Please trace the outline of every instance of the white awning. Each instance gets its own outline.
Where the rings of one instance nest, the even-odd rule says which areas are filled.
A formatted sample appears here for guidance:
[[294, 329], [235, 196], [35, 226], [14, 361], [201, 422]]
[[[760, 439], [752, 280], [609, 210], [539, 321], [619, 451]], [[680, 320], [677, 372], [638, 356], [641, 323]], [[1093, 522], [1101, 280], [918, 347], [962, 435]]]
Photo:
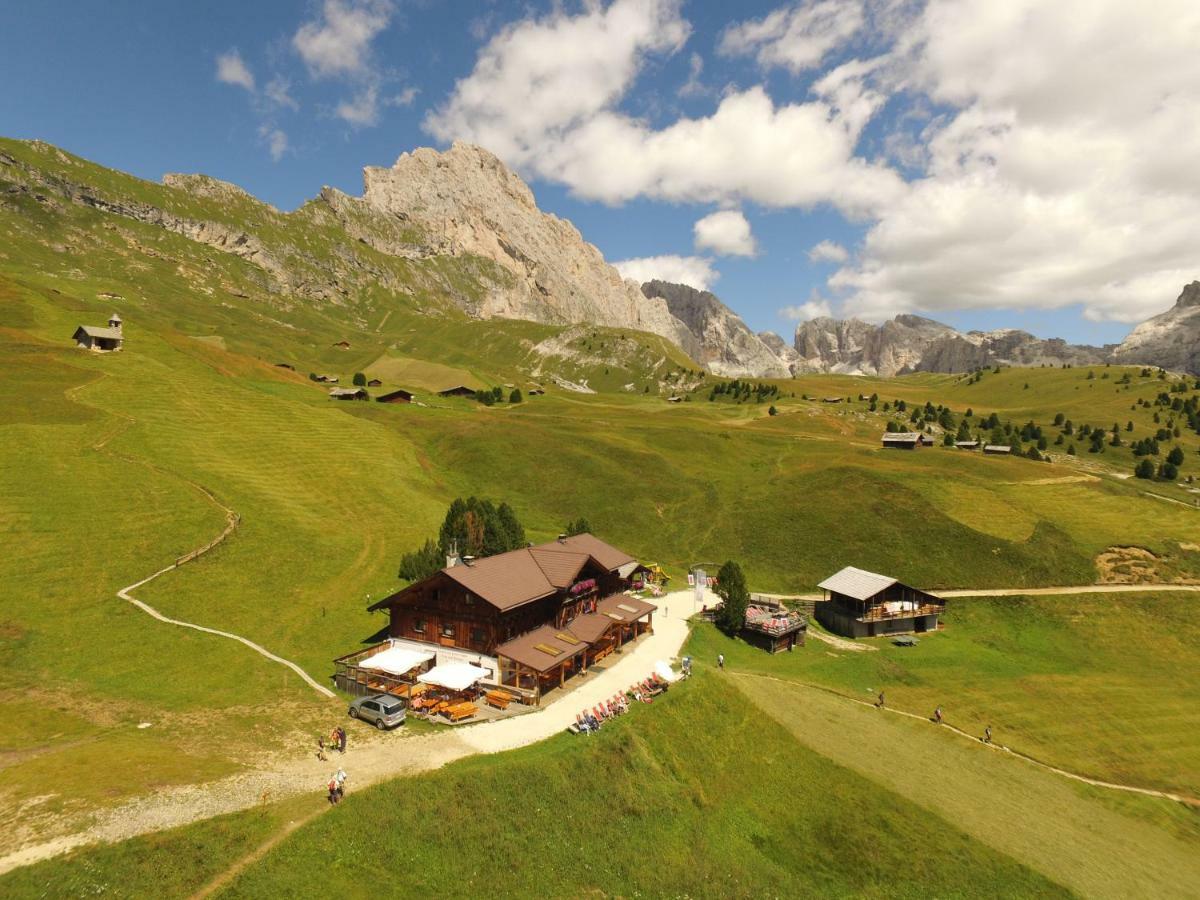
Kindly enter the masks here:
[[487, 670], [468, 663], [452, 663], [437, 666], [417, 678], [419, 682], [442, 687], [452, 690], [464, 690], [490, 674]]
[[393, 647], [370, 657], [359, 664], [361, 668], [375, 669], [395, 675], [403, 675], [416, 667], [433, 659], [434, 653]]

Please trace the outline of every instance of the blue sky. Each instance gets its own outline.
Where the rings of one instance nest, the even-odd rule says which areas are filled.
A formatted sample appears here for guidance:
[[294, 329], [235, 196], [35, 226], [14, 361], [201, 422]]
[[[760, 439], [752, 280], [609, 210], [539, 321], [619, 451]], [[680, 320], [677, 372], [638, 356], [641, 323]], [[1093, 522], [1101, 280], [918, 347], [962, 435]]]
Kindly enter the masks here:
[[460, 137], [485, 145], [529, 179], [542, 208], [572, 220], [610, 261], [644, 260], [630, 269], [705, 283], [756, 328], [789, 334], [798, 316], [827, 313], [877, 318], [915, 311], [963, 328], [1015, 327], [1089, 343], [1117, 341], [1137, 321], [1168, 307], [1195, 273], [1197, 118], [1200, 85], [1196, 4], [1166, 0], [1134, 21], [1127, 4], [1102, 0], [998, 4], [972, 0], [813, 0], [798, 3], [641, 0], [560, 4], [390, 0], [181, 4], [160, 2], [60, 3], [9, 4], [0, 38], [0, 134], [39, 139], [151, 180], [171, 171], [199, 171], [230, 181], [283, 209], [294, 208], [327, 184], [358, 194], [363, 165], [389, 165], [403, 151]]

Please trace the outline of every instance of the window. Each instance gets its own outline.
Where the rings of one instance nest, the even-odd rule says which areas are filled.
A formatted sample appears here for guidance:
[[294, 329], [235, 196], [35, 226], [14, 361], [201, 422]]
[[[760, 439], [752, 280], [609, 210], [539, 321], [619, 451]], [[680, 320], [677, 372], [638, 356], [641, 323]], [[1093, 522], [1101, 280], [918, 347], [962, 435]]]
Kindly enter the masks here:
[[414, 631], [420, 633], [424, 633], [425, 629], [425, 622], [424, 618], [418, 617], [413, 620], [413, 624], [412, 626]]
[[486, 640], [485, 629], [478, 627], [476, 627], [471, 630], [471, 639], [474, 644], [483, 644]]
[[441, 627], [441, 635], [444, 637], [454, 637], [455, 633], [455, 629], [453, 623], [443, 623]]

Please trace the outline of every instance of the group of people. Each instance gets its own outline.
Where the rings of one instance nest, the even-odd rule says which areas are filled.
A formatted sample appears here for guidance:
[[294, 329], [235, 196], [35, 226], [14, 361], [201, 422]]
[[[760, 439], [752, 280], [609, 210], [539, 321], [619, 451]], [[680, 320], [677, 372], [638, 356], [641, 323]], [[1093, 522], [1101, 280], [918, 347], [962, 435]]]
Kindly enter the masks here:
[[317, 756], [318, 760], [327, 761], [326, 750], [327, 747], [332, 750], [336, 750], [340, 753], [345, 753], [347, 740], [347, 736], [344, 728], [339, 725], [335, 727], [328, 738], [323, 735], [318, 735], [318, 745]]
[[[939, 725], [943, 723], [943, 717], [942, 708], [939, 706], [935, 708], [931, 719], [934, 723]], [[985, 727], [983, 735], [980, 739], [982, 743], [989, 744], [992, 742], [992, 731], [990, 724]]]
[[328, 793], [328, 798], [331, 805], [336, 805], [343, 799], [345, 791], [345, 783], [348, 777], [345, 771], [340, 767], [333, 775], [327, 785]]

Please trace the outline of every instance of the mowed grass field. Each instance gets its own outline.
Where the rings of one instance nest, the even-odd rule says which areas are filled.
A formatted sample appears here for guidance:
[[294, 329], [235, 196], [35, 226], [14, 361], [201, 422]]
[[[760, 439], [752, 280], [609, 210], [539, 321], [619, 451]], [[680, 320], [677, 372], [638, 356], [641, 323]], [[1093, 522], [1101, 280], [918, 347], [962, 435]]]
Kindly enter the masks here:
[[[0, 445], [0, 502], [9, 552], [0, 564], [11, 588], [3, 603], [3, 704], [13, 721], [10, 762], [0, 772], [0, 788], [29, 806], [29, 822], [166, 785], [234, 772], [257, 747], [301, 747], [341, 712], [286, 671], [235, 643], [159, 624], [116, 598], [114, 593], [220, 533], [225, 515], [199, 488], [243, 517], [236, 534], [216, 551], [142, 588], [138, 595], [167, 615], [244, 635], [326, 679], [333, 658], [361, 646], [386, 623], [366, 613], [367, 600], [395, 589], [398, 557], [434, 532], [448, 501], [471, 492], [512, 503], [533, 539], [551, 539], [568, 519], [584, 514], [605, 539], [681, 574], [690, 563], [739, 559], [756, 590], [803, 591], [846, 563], [888, 572], [928, 587], [1051, 585], [1093, 581], [1095, 555], [1112, 544], [1138, 544], [1173, 555], [1197, 533], [1195, 511], [1145, 497], [1131, 485], [1108, 480], [1070, 481], [1071, 468], [935, 450], [907, 455], [877, 449], [880, 420], [855, 407], [831, 409], [786, 396], [774, 418], [759, 404], [666, 403], [653, 395], [551, 393], [490, 409], [463, 400], [430, 407], [330, 402], [323, 388], [271, 363], [303, 352], [261, 322], [239, 321], [240, 339], [274, 340], [254, 356], [130, 320], [128, 350], [100, 358], [70, 349], [62, 340], [87, 313], [48, 290], [7, 282], [20, 327], [3, 332], [5, 376], [18, 402], [7, 408]], [[92, 767], [112, 756], [138, 763], [92, 780]], [[263, 704], [290, 709], [285, 717], [259, 715]]]
[[[539, 897], [580, 895], [734, 897], [787, 896], [1066, 896], [1064, 887], [891, 789], [804, 747], [718, 675], [706, 672], [587, 738], [565, 735], [519, 751], [464, 760], [418, 779], [402, 779], [349, 795], [343, 804], [298, 829], [224, 885], [217, 897], [325, 896], [374, 897], [382, 891], [399, 895]], [[131, 893], [154, 888], [160, 897], [183, 896], [211, 882], [216, 872], [244, 856], [245, 845], [228, 837], [240, 819], [256, 835], [262, 814], [248, 813], [218, 823], [204, 823], [126, 845], [123, 854], [105, 847], [30, 867], [0, 880], [0, 886], [17, 895], [43, 889], [60, 896], [79, 896], [100, 885], [124, 884]], [[192, 866], [200, 846], [213, 849], [200, 866]]]
[[833, 689], [850, 698], [871, 702], [883, 690], [888, 706], [929, 718], [939, 705], [947, 723], [977, 736], [990, 724], [996, 741], [1037, 759], [1097, 779], [1200, 797], [1200, 712], [1194, 700], [1200, 693], [1200, 625], [1195, 620], [1196, 595], [1162, 593], [950, 599], [942, 631], [921, 636], [916, 647], [896, 647], [886, 637], [857, 641], [869, 650], [849, 652], [812, 637], [793, 652], [770, 656], [705, 624], [694, 631], [689, 649], [698, 659], [710, 660], [723, 653], [731, 670]]

